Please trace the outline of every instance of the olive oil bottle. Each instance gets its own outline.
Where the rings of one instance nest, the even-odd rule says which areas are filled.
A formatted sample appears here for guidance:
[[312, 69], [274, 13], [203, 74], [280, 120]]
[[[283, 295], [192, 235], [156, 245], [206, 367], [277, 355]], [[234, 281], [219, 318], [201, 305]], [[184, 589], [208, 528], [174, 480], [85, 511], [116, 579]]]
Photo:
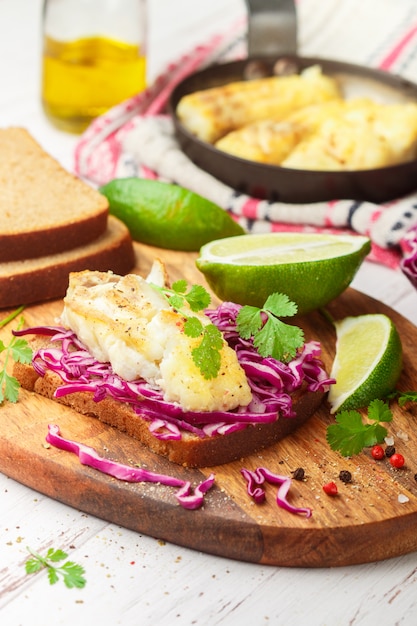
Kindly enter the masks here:
[[146, 50], [145, 46], [146, 24], [146, 8], [144, 0], [44, 0], [43, 23], [42, 103], [45, 114], [54, 125], [69, 132], [80, 133], [97, 117], [113, 106], [138, 93], [146, 87]]

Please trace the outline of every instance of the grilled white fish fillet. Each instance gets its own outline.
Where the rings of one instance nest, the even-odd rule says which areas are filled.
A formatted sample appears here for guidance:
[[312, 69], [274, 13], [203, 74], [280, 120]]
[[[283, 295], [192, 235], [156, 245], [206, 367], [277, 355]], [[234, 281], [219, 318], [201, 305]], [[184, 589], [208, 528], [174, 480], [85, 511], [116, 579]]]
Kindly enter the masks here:
[[302, 137], [302, 129], [297, 124], [289, 123], [284, 121], [278, 122], [271, 120], [261, 120], [230, 132], [215, 143], [216, 148], [229, 154], [248, 160], [274, 165], [279, 165], [292, 151], [298, 144]]
[[213, 143], [230, 131], [258, 120], [267, 119], [279, 121], [295, 110], [312, 104], [342, 98], [336, 80], [322, 74], [320, 66], [313, 66], [306, 69], [301, 73], [289, 76], [276, 76], [245, 81], [238, 81], [221, 86], [195, 92], [182, 97], [177, 106], [177, 115], [184, 126], [202, 140]]
[[302, 139], [281, 163], [284, 167], [321, 170], [357, 170], [377, 168], [402, 163], [417, 157], [417, 107], [416, 103], [382, 104], [363, 98], [358, 98], [336, 104], [324, 106], [321, 114], [318, 106], [294, 113], [287, 121], [291, 123], [300, 124], [304, 127], [304, 135]]
[[[221, 368], [217, 377], [209, 380], [205, 379], [193, 360], [191, 351], [201, 339], [187, 337], [183, 332], [184, 318], [169, 305], [164, 297], [150, 283], [163, 286], [166, 278], [163, 265], [157, 262], [147, 279], [132, 274], [122, 277], [109, 273], [87, 271], [71, 274], [61, 319], [64, 326], [72, 329], [94, 357], [101, 362], [110, 362], [114, 372], [127, 381], [143, 378], [157, 388], [162, 389], [165, 401], [178, 403], [186, 411], [204, 411], [229, 410], [250, 404], [252, 396], [245, 374], [237, 359], [236, 354], [225, 342], [221, 351]], [[205, 324], [211, 323], [208, 317], [199, 313], [191, 313]]]
[[282, 121], [264, 120], [252, 123], [229, 133], [220, 139], [215, 145], [219, 149], [239, 157], [255, 161], [291, 168], [311, 170], [358, 170], [382, 167], [404, 162], [417, 157], [417, 107], [416, 103], [381, 104], [366, 98], [356, 98], [347, 101], [335, 100], [298, 109]]

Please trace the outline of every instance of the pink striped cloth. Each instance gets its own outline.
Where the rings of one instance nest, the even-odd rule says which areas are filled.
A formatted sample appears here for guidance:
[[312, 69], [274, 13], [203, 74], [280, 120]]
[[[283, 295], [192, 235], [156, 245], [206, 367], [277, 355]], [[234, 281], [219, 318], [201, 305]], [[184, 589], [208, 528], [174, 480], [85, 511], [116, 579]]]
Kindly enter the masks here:
[[[417, 193], [381, 205], [345, 200], [299, 205], [265, 201], [238, 193], [195, 166], [181, 150], [176, 140], [172, 121], [166, 113], [167, 104], [173, 88], [190, 73], [214, 63], [245, 57], [246, 51], [245, 36], [246, 30], [245, 19], [229, 28], [227, 33], [218, 35], [171, 64], [146, 91], [113, 108], [104, 115], [96, 119], [80, 138], [75, 152], [74, 171], [98, 186], [118, 177], [137, 176], [171, 181], [207, 197], [229, 211], [248, 232], [303, 231], [311, 232], [354, 233], [368, 235], [372, 242], [372, 251], [368, 258], [393, 268], [400, 267], [406, 248], [402, 243], [417, 224]], [[407, 1], [408, 13], [396, 22], [387, 25], [375, 47], [368, 51], [364, 63], [398, 73], [407, 72], [409, 62], [415, 61], [417, 45], [417, 8]]]

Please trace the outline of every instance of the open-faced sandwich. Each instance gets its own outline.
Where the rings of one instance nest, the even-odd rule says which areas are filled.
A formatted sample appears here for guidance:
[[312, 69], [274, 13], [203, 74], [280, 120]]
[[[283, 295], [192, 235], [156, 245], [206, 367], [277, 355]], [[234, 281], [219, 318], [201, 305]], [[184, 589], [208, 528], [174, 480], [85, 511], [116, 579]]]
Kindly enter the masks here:
[[[210, 297], [203, 287], [195, 286], [189, 290], [184, 280], [169, 286], [164, 264], [156, 260], [147, 279], [133, 273], [122, 277], [109, 272], [85, 271], [71, 274], [59, 325], [26, 329], [18, 332], [32, 335], [33, 358], [31, 364], [15, 363], [14, 374], [22, 387], [70, 406], [79, 413], [93, 416], [137, 439], [156, 453], [166, 456], [173, 462], [194, 467], [212, 466], [242, 458], [277, 441], [308, 419], [320, 404], [331, 383], [320, 358], [320, 345], [314, 341], [305, 342], [301, 329], [293, 327], [299, 346], [286, 350], [283, 359], [262, 355], [254, 344], [253, 337], [240, 331], [238, 321], [242, 306], [226, 302], [214, 309], [207, 309]], [[260, 325], [266, 321], [260, 316]]]

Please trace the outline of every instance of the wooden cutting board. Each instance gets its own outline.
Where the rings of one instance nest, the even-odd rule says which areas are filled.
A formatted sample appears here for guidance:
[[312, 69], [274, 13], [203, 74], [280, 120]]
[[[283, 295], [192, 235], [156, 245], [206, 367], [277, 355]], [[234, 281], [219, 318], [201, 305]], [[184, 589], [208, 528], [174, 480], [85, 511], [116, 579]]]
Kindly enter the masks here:
[[[174, 465], [143, 448], [137, 442], [92, 418], [82, 416], [59, 404], [22, 390], [16, 404], [4, 403], [0, 408], [0, 472], [40, 492], [85, 512], [141, 533], [204, 552], [239, 560], [273, 565], [315, 567], [348, 565], [380, 560], [417, 550], [417, 451], [416, 404], [401, 409], [393, 402], [394, 419], [388, 430], [395, 438], [396, 449], [406, 458], [406, 466], [400, 470], [391, 468], [388, 460], [374, 461], [368, 450], [348, 460], [330, 450], [325, 438], [326, 426], [333, 421], [325, 401], [312, 418], [296, 432], [270, 448], [241, 461], [202, 470], [193, 470]], [[214, 487], [206, 496], [204, 507], [194, 511], [184, 510], [177, 502], [172, 488], [147, 483], [133, 484], [119, 481], [80, 464], [76, 455], [44, 445], [49, 422], [59, 424], [63, 436], [93, 446], [100, 455], [128, 464], [137, 464], [149, 470], [189, 479], [194, 486], [213, 471], [216, 478]], [[333, 318], [381, 312], [392, 317], [400, 333], [404, 350], [404, 370], [398, 386], [401, 390], [417, 390], [417, 368], [415, 354], [417, 343], [417, 328], [393, 310], [350, 288], [327, 308]], [[310, 518], [292, 514], [278, 507], [275, 501], [276, 488], [268, 485], [266, 502], [258, 506], [249, 498], [240, 471], [242, 467], [253, 469], [263, 465], [276, 473], [290, 476], [298, 466], [305, 469], [305, 481], [293, 481], [288, 498], [294, 505], [311, 508], [314, 512]], [[195, 255], [155, 249], [137, 244], [137, 272], [146, 275], [155, 256], [166, 261], [172, 281], [183, 276], [190, 282], [205, 283], [194, 263]], [[298, 320], [305, 330], [307, 337], [321, 340], [324, 360], [329, 370], [334, 354], [335, 336], [332, 326], [324, 316], [317, 312]], [[27, 325], [53, 324], [62, 307], [60, 300], [28, 308], [24, 314]], [[337, 482], [339, 494], [332, 498], [323, 492], [322, 485], [330, 481]], [[353, 482], [345, 484], [338, 479], [340, 470], [350, 470]], [[0, 332], [5, 341], [10, 340], [11, 324]], [[407, 502], [399, 502], [399, 495], [407, 497]]]

